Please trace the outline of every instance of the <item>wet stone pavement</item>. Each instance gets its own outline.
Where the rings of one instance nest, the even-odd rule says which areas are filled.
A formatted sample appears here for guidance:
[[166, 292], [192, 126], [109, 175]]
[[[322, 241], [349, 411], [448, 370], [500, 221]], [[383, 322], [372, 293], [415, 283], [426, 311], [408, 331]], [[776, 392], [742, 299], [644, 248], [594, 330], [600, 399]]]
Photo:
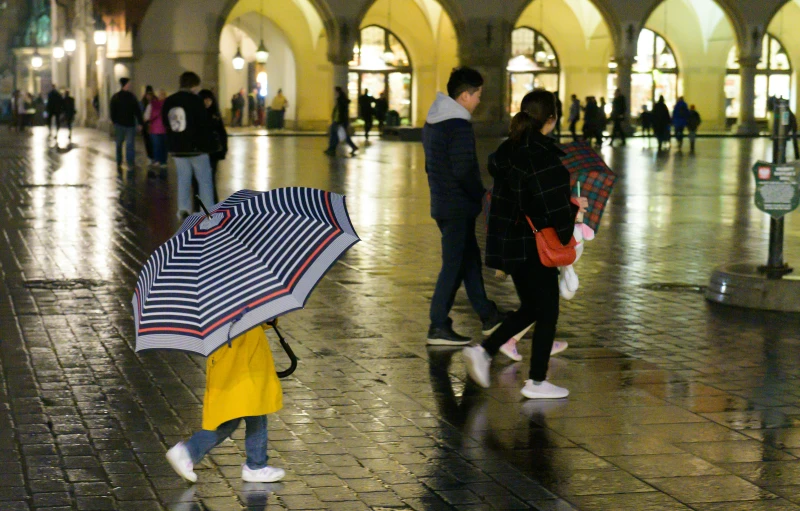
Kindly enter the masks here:
[[[602, 149], [621, 178], [601, 230], [576, 267], [582, 286], [575, 300], [563, 303], [558, 336], [571, 347], [551, 361], [550, 379], [573, 392], [566, 401], [526, 402], [518, 393], [527, 372], [529, 339], [520, 343], [526, 362], [514, 364], [499, 355], [493, 365], [492, 388], [484, 391], [467, 382], [459, 351], [425, 346], [428, 305], [438, 269], [438, 231], [428, 216], [429, 197], [419, 144], [376, 142], [354, 158], [331, 160], [323, 155], [323, 137], [235, 137], [218, 179], [222, 197], [239, 188], [263, 189], [292, 185], [314, 186], [346, 194], [351, 215], [362, 240], [335, 266], [313, 294], [306, 310], [285, 316], [282, 325], [301, 360], [297, 373], [284, 381], [285, 409], [269, 417], [270, 462], [288, 471], [284, 482], [268, 485], [242, 484], [243, 429], [198, 466], [199, 482], [190, 488], [176, 476], [163, 458], [167, 448], [200, 426], [204, 359], [176, 352], [135, 353], [130, 298], [138, 270], [149, 253], [176, 230], [174, 180], [148, 180], [144, 171], [116, 173], [111, 142], [94, 131], [78, 131], [72, 149], [56, 148], [40, 128], [28, 136], [0, 133], [0, 510], [369, 510], [660, 510], [744, 511], [800, 509], [800, 321], [797, 316], [729, 309], [705, 303], [699, 290], [718, 263], [765, 259], [769, 221], [753, 207], [751, 162], [769, 153], [765, 140], [700, 139], [697, 156], [673, 154], [659, 158], [639, 140], [622, 149]], [[479, 324], [461, 291], [452, 315], [458, 330], [479, 338]], [[514, 288], [486, 273], [488, 293], [505, 309], [515, 308]], [[787, 217], [786, 260], [800, 264], [800, 224]], [[482, 162], [497, 141], [479, 141]]]

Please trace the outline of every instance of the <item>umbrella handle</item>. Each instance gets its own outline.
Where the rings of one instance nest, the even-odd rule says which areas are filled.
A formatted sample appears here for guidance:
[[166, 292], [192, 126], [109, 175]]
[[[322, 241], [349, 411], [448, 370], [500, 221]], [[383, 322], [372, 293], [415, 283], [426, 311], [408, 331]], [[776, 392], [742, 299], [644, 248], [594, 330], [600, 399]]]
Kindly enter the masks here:
[[288, 377], [296, 370], [298, 359], [280, 332], [277, 326], [277, 321], [274, 320], [267, 323], [271, 326], [277, 335], [280, 343], [290, 360], [290, 367], [284, 370], [277, 372], [278, 377], [282, 379]]

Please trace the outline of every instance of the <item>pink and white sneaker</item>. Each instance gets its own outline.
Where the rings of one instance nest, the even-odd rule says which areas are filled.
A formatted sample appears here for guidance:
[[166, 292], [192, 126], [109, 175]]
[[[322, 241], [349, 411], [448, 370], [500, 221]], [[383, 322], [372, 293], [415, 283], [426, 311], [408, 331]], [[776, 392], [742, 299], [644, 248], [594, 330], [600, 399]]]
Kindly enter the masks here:
[[553, 346], [551, 350], [551, 356], [562, 352], [566, 350], [569, 344], [565, 341], [554, 341]]
[[517, 339], [512, 338], [500, 347], [499, 351], [512, 360], [516, 361], [520, 361], [524, 358], [519, 353], [517, 349]]

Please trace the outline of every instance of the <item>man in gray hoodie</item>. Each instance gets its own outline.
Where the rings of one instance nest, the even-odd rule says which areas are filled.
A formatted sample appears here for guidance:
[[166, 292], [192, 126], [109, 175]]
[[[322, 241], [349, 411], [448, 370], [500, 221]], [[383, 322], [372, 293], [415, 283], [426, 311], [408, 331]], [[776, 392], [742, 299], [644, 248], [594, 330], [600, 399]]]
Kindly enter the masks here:
[[442, 234], [442, 266], [431, 302], [430, 323], [427, 339], [428, 345], [467, 345], [472, 339], [455, 333], [449, 314], [457, 292], [463, 281], [470, 302], [482, 320], [483, 334], [490, 335], [502, 322], [504, 315], [499, 312], [495, 304], [487, 298], [483, 282], [481, 256], [475, 232], [477, 214], [481, 213], [484, 190], [477, 159], [474, 132], [471, 122], [471, 116], [481, 100], [483, 79], [478, 71], [464, 67], [453, 70], [448, 83], [448, 95], [439, 92], [429, 111], [422, 134], [431, 199], [431, 214]]

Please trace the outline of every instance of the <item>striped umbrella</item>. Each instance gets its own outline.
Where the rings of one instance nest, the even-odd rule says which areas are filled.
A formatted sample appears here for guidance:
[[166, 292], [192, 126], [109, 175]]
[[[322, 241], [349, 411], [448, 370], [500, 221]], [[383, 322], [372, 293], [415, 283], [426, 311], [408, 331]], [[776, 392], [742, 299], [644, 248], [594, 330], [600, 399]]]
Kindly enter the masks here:
[[309, 188], [283, 188], [264, 192], [241, 190], [214, 207], [210, 213], [190, 215], [176, 234], [152, 254], [141, 271], [132, 300], [136, 327], [136, 351], [152, 349], [175, 349], [208, 355], [233, 338], [267, 321], [304, 306], [312, 290], [338, 258], [359, 240], [347, 214], [344, 196]]

